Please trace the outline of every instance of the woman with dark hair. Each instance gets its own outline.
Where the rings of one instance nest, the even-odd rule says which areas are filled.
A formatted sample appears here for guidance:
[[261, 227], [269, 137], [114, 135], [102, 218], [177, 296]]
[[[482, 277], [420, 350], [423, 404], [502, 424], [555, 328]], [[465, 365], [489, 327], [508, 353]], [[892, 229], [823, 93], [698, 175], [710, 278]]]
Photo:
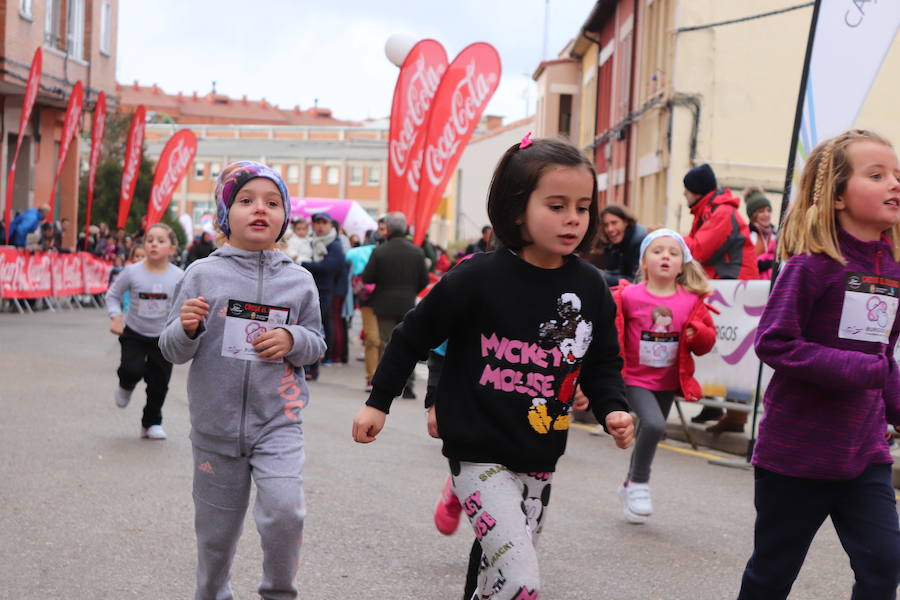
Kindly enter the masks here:
[[600, 213], [601, 227], [598, 234], [598, 248], [601, 252], [599, 263], [595, 262], [596, 266], [602, 268], [605, 281], [611, 287], [617, 285], [620, 279], [625, 279], [633, 284], [640, 260], [640, 249], [641, 243], [647, 234], [646, 228], [638, 224], [635, 218], [624, 206], [613, 204], [603, 208]]

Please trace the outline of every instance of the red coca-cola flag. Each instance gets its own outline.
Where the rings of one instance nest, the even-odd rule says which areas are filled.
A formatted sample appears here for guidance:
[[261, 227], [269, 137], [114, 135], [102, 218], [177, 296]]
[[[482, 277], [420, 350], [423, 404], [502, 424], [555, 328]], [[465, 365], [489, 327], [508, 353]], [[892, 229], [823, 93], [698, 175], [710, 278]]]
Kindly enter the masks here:
[[491, 97], [499, 84], [501, 69], [500, 59], [496, 50], [488, 43], [478, 42], [470, 45], [461, 51], [450, 65], [441, 81], [433, 102], [424, 149], [419, 190], [416, 201], [414, 223], [415, 227], [414, 241], [419, 246], [424, 239], [431, 219], [439, 203], [444, 190]]
[[135, 111], [130, 125], [124, 160], [117, 224], [117, 228], [123, 229], [126, 224], [131, 205], [140, 165], [144, 135], [146, 111], [144, 105], [140, 105]]
[[99, 160], [102, 140], [105, 126], [106, 114], [106, 103], [105, 94], [102, 90], [98, 96], [95, 105], [91, 136], [91, 145], [87, 186], [85, 229], [85, 251], [88, 247], [89, 237], [89, 229], [91, 221], [92, 207], [96, 171]]
[[435, 40], [425, 39], [415, 44], [405, 59], [396, 82], [392, 105], [389, 138], [388, 167], [388, 211], [403, 211], [411, 221], [419, 186], [419, 180], [427, 125], [433, 99], [448, 64], [446, 53], [442, 45]]
[[4, 221], [6, 228], [6, 237], [5, 244], [9, 243], [11, 216], [12, 218], [12, 204], [16, 170], [16, 164], [26, 126], [31, 114], [38, 92], [42, 68], [42, 52], [39, 46], [34, 54], [26, 86], [23, 102], [15, 151], [11, 162], [7, 182]]
[[49, 202], [49, 212], [47, 216], [47, 221], [53, 221], [57, 185], [63, 166], [68, 151], [76, 130], [80, 121], [83, 102], [83, 84], [79, 79], [74, 86], [70, 95], [65, 115], [62, 133], [59, 145], [59, 151], [54, 179]]
[[176, 133], [168, 142], [162, 152], [156, 167], [147, 210], [146, 228], [158, 222], [168, 206], [175, 188], [184, 176], [192, 163], [197, 151], [197, 140], [192, 131], [185, 129]]

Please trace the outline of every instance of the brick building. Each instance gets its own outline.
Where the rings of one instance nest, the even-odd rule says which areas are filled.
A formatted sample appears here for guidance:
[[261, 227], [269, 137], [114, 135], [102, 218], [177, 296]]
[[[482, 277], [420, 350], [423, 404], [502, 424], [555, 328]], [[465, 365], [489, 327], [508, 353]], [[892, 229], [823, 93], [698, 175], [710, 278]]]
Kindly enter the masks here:
[[[87, 122], [99, 92], [105, 91], [109, 106], [116, 103], [115, 69], [116, 61], [118, 0], [10, 0], [0, 4], [0, 101], [5, 142], [0, 145], [0, 163], [3, 175], [0, 179], [0, 207], [5, 203], [7, 176], [15, 150], [26, 83], [33, 55], [38, 47], [42, 48], [42, 75], [37, 99], [26, 127], [16, 168], [17, 173], [12, 201], [13, 213], [49, 202], [67, 101], [76, 82], [81, 80], [84, 88], [83, 122]], [[77, 223], [77, 203], [79, 179], [80, 136], [76, 133], [65, 160], [57, 191], [55, 219], [66, 217]], [[64, 243], [74, 246], [76, 231], [70, 228]]]

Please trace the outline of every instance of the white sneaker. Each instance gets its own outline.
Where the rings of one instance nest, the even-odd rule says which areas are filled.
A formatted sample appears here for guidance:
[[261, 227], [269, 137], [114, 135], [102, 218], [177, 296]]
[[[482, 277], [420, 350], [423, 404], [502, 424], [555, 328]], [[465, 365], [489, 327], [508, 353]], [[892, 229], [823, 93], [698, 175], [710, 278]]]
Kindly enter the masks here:
[[118, 385], [114, 393], [116, 405], [120, 408], [125, 408], [130, 402], [133, 391], [126, 390]]
[[619, 495], [623, 505], [623, 510], [627, 521], [631, 523], [644, 523], [652, 513], [652, 505], [649, 484], [641, 483], [628, 482], [619, 487]]
[[153, 425], [146, 429], [142, 429], [142, 437], [147, 438], [153, 440], [163, 440], [167, 438], [166, 432], [164, 430], [160, 425]]

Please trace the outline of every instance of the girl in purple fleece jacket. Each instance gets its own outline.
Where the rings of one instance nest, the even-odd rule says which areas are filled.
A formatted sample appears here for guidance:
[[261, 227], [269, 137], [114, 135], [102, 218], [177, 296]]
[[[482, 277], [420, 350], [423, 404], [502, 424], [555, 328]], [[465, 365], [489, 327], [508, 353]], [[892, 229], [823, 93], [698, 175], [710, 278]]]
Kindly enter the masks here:
[[827, 517], [831, 519], [856, 575], [851, 599], [866, 600], [895, 599], [900, 576], [900, 530], [891, 475], [891, 457], [885, 436], [886, 424], [900, 425], [900, 374], [892, 353], [900, 331], [897, 313], [900, 285], [900, 164], [890, 142], [869, 131], [853, 130], [819, 144], [810, 155], [780, 241], [779, 258], [787, 261], [776, 281], [757, 332], [756, 349], [759, 357], [776, 371], [765, 394], [765, 409], [754, 454], [756, 518], [753, 553], [744, 571], [739, 600], [787, 598], [815, 534]]

